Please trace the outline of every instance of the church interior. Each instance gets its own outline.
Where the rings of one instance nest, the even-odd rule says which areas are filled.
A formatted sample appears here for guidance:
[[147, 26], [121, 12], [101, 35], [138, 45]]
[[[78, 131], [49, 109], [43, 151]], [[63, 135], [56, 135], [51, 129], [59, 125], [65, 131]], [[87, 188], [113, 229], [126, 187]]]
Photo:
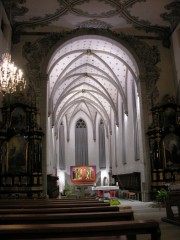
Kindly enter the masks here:
[[[157, 200], [157, 193], [169, 193], [169, 200], [167, 210], [168, 220], [180, 226], [180, 67], [180, 0], [109, 0], [0, 0], [0, 201], [4, 207], [18, 199], [22, 203], [29, 205], [28, 201], [55, 201], [51, 204], [57, 204], [57, 199], [82, 201], [82, 199], [92, 199], [96, 196], [104, 198], [116, 197], [144, 203]], [[158, 227], [153, 222], [153, 240], [160, 240]], [[175, 221], [171, 209], [172, 205], [178, 207], [179, 215]], [[16, 238], [12, 235], [10, 239], [22, 239], [20, 234]], [[58, 237], [54, 233], [53, 238]], [[42, 238], [38, 235], [37, 239]]]

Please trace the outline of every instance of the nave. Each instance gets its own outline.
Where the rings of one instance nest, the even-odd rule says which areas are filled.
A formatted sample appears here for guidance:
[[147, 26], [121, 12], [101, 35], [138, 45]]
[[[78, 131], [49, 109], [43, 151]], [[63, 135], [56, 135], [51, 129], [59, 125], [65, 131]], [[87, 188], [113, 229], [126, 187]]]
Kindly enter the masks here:
[[106, 239], [112, 240], [115, 239], [126, 240], [124, 239], [132, 240], [139, 239], [139, 237], [147, 237], [151, 236], [151, 240], [160, 240], [161, 233], [159, 227], [159, 222], [153, 219], [141, 220], [134, 219], [134, 212], [131, 207], [123, 204], [122, 205], [112, 206], [106, 202], [106, 203], [97, 199], [47, 199], [29, 200], [1, 200], [0, 215], [0, 220], [1, 224], [0, 229], [0, 237], [4, 239], [14, 240], [17, 239], [44, 239], [48, 240], [52, 239], [57, 240], [61, 240], [66, 238], [74, 240], [83, 239], [95, 240]]

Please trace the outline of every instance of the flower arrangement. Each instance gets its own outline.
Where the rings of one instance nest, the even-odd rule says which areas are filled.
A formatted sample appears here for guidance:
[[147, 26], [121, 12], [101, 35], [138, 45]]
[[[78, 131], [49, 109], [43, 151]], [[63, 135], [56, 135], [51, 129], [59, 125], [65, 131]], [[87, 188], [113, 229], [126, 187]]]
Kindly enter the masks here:
[[162, 189], [156, 192], [156, 199], [158, 203], [162, 206], [165, 206], [166, 205], [166, 201], [169, 195], [169, 191], [164, 189]]

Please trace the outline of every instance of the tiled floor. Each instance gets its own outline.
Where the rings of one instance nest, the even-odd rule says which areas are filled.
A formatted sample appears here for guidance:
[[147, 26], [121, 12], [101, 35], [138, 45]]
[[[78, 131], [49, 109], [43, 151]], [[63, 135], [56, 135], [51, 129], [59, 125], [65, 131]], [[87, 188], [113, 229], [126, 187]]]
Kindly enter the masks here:
[[[121, 206], [131, 206], [134, 211], [134, 215], [135, 219], [153, 219], [158, 220], [160, 224], [161, 234], [161, 240], [180, 240], [180, 226], [178, 226], [164, 222], [162, 220], [163, 217], [166, 217], [166, 209], [164, 208], [160, 208], [154, 207], [155, 205], [155, 203], [151, 202], [141, 202], [134, 200], [128, 200], [120, 199], [121, 203]], [[148, 240], [151, 238], [148, 236], [138, 236], [138, 239], [136, 240]]]

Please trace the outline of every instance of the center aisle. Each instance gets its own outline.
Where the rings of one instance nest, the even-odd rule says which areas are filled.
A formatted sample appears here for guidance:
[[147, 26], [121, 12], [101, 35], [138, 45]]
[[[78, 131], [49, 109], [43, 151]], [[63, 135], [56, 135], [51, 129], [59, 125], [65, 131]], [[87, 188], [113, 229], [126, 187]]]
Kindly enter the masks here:
[[[119, 199], [121, 203], [121, 205], [120, 205], [122, 208], [127, 206], [131, 207], [134, 212], [134, 216], [135, 220], [144, 220], [153, 219], [158, 221], [160, 225], [161, 233], [161, 240], [179, 240], [180, 238], [180, 227], [175, 225], [171, 224], [161, 221], [162, 217], [165, 217], [166, 215], [166, 209], [164, 208], [158, 208], [155, 202], [144, 202], [133, 200], [131, 200]], [[138, 236], [137, 239], [138, 240], [150, 240], [142, 236]]]

